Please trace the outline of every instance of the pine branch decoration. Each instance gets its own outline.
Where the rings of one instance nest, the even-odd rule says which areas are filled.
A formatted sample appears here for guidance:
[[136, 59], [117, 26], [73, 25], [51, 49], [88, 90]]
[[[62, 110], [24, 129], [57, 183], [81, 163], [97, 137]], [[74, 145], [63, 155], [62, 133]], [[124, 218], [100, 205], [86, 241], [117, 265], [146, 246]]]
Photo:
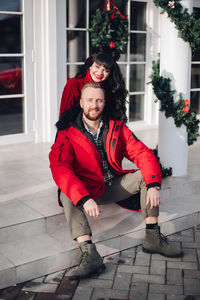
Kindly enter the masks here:
[[190, 100], [184, 100], [182, 95], [180, 92], [178, 100], [174, 102], [174, 97], [175, 91], [170, 88], [171, 79], [160, 76], [160, 60], [157, 61], [153, 61], [152, 73], [150, 77], [154, 92], [157, 98], [156, 102], [160, 99], [160, 111], [164, 111], [166, 118], [172, 117], [174, 120], [176, 126], [179, 127], [183, 124], [185, 124], [188, 135], [188, 145], [192, 145], [197, 139], [199, 135], [199, 125], [200, 121], [198, 120], [196, 115], [189, 107]]

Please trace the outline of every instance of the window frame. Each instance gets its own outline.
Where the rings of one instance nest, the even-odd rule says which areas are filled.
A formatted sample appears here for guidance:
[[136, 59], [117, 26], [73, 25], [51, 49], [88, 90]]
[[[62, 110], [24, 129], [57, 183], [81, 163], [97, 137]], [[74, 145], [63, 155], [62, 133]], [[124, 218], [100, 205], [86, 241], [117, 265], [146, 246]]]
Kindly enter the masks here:
[[[130, 123], [139, 124], [143, 124], [147, 121], [148, 123], [148, 119], [152, 119], [153, 118], [149, 117], [147, 113], [149, 106], [146, 102], [147, 102], [147, 95], [146, 97], [147, 91], [146, 82], [148, 82], [147, 65], [148, 65], [147, 61], [148, 37], [148, 32], [147, 27], [145, 31], [141, 30], [130, 30], [130, 21], [129, 24], [129, 31], [131, 35], [131, 33], [138, 34], [145, 34], [146, 36], [145, 42], [146, 44], [145, 61], [131, 61], [130, 56], [130, 34], [128, 38], [127, 51], [127, 56], [125, 61], [122, 60], [118, 61], [118, 65], [124, 65], [126, 68], [126, 77], [125, 79], [126, 87], [129, 92], [127, 98], [127, 105], [128, 121], [129, 119], [129, 102], [130, 96], [135, 95], [143, 95], [144, 97], [144, 104], [143, 102], [144, 109], [143, 113], [142, 120], [135, 121], [131, 121]], [[135, 92], [134, 91], [130, 92], [130, 69], [131, 65], [144, 65], [145, 70], [144, 73], [144, 90]], [[82, 31], [86, 32], [86, 57], [89, 57], [90, 54], [89, 51], [89, 0], [86, 0], [86, 26], [85, 28], [79, 27], [81, 28], [77, 28], [71, 27], [72, 26], [67, 27], [67, 21], [66, 24], [66, 39], [67, 37], [67, 33], [69, 30], [78, 31]], [[149, 7], [148, 0], [128, 0], [127, 15], [129, 20], [130, 20], [131, 8], [131, 2], [139, 2], [146, 3], [146, 20], [147, 22], [148, 11]], [[77, 61], [75, 62], [71, 62], [67, 61], [67, 57], [66, 59], [66, 74], [67, 72], [67, 68], [71, 65], [75, 65], [79, 66], [84, 64], [84, 62]], [[66, 58], [68, 55], [67, 50], [67, 49], [66, 48]], [[150, 112], [151, 114], [151, 110], [150, 108]]]
[[33, 15], [32, 11], [33, 5], [33, 0], [21, 0], [21, 11], [17, 12], [9, 11], [0, 11], [1, 14], [14, 15], [18, 15], [22, 16], [22, 25], [21, 29], [22, 45], [22, 49], [21, 53], [14, 53], [10, 54], [8, 53], [4, 53], [0, 54], [0, 57], [21, 57], [22, 59], [23, 79], [22, 77], [23, 87], [23, 94], [0, 95], [0, 99], [4, 99], [23, 98], [23, 132], [21, 133], [4, 135], [0, 136], [0, 145], [3, 145], [17, 143], [32, 141], [35, 139], [35, 114], [34, 91], [34, 73], [33, 64], [34, 60], [33, 41]]
[[[191, 93], [194, 92], [199, 92], [200, 94], [200, 85], [199, 88], [191, 88], [191, 83], [190, 85], [190, 99], [191, 97]], [[194, 0], [193, 7], [193, 9], [197, 8], [200, 9], [200, 1]], [[192, 69], [192, 65], [200, 65], [200, 60], [198, 61], [193, 61], [192, 59], [192, 55], [191, 57], [191, 71]], [[197, 118], [200, 119], [200, 112], [198, 115], [197, 113]], [[199, 108], [200, 107], [200, 103], [198, 103]], [[199, 75], [200, 77], [200, 74]]]

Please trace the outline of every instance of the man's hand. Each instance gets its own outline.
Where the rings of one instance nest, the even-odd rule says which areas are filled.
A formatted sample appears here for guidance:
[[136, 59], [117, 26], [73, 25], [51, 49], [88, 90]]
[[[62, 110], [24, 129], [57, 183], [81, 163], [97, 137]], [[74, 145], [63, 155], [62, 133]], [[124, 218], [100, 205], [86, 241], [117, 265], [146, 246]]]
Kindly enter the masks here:
[[151, 188], [149, 188], [147, 192], [147, 197], [146, 206], [150, 205], [150, 209], [152, 209], [154, 207], [158, 206], [161, 202], [161, 200], [160, 191], [153, 187]]
[[98, 206], [95, 201], [91, 198], [89, 199], [84, 203], [83, 207], [85, 211], [89, 216], [98, 217], [100, 215], [100, 211]]

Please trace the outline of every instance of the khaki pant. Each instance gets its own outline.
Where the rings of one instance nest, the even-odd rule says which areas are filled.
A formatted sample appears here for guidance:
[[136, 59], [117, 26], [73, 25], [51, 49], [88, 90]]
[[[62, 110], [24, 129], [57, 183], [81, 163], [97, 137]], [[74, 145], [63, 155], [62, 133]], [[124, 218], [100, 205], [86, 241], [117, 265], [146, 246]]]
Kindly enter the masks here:
[[[140, 171], [136, 171], [135, 173], [129, 173], [121, 176], [117, 176], [113, 179], [112, 186], [106, 186], [105, 192], [99, 197], [95, 200], [97, 204], [101, 205], [119, 202], [119, 201], [124, 200], [135, 194], [140, 193], [140, 202], [143, 216], [146, 218], [150, 216], [158, 217], [159, 213], [159, 208], [158, 206], [150, 210], [150, 206], [146, 207], [147, 191], [143, 178]], [[92, 233], [85, 214], [84, 210], [79, 206], [75, 206], [71, 200], [63, 193], [61, 191], [61, 200], [64, 207], [64, 211], [68, 222], [70, 227], [73, 240], [80, 236], [87, 235], [92, 235]]]

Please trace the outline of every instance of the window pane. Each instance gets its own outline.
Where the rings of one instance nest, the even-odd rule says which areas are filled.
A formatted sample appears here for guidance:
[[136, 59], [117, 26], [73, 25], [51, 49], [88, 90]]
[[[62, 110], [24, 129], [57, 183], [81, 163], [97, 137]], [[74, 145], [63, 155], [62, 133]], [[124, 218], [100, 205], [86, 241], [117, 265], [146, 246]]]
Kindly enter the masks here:
[[21, 26], [22, 16], [10, 15], [9, 15], [4, 14], [0, 15], [0, 53], [22, 53], [21, 29]]
[[67, 68], [67, 80], [70, 78], [75, 77], [78, 72], [80, 68], [80, 65], [75, 65], [76, 64], [72, 65], [68, 65]]
[[125, 82], [126, 82], [126, 65], [124, 64], [118, 64], [122, 74], [122, 76]]
[[135, 30], [146, 31], [146, 3], [139, 2], [135, 2], [131, 1], [131, 13], [130, 24], [131, 30]]
[[73, 31], [69, 30], [71, 31], [67, 31], [67, 62], [80, 62], [85, 61], [86, 57], [86, 32], [78, 31]]
[[127, 51], [126, 49], [125, 53], [121, 53], [120, 58], [118, 61], [125, 62], [127, 61]]
[[129, 121], [136, 121], [143, 120], [144, 118], [144, 95], [132, 95], [130, 96], [129, 107]]
[[146, 34], [135, 33], [131, 33], [133, 34], [130, 34], [130, 60], [133, 61], [145, 61], [146, 59]]
[[[192, 61], [200, 61], [200, 49], [199, 49], [195, 51], [192, 51]], [[200, 8], [194, 7], [193, 12], [194, 10], [195, 15], [195, 19], [199, 19], [200, 17]]]
[[67, 0], [67, 6], [66, 4], [67, 10], [67, 27], [74, 28], [85, 28], [86, 26], [86, 0]]
[[196, 92], [191, 92], [191, 107], [193, 111], [197, 114], [200, 114], [200, 91], [194, 91]]
[[[101, 10], [106, 7], [107, 0], [101, 1], [103, 0], [89, 0], [89, 18], [90, 16], [89, 24], [90, 28], [91, 26], [91, 20], [93, 15], [95, 14], [97, 9], [101, 9]], [[128, 0], [115, 0], [115, 4], [117, 8], [118, 8], [121, 13], [127, 15], [127, 6]], [[111, 3], [111, 9], [113, 9], [113, 5]]]
[[23, 116], [23, 105], [24, 101], [23, 98], [16, 98], [14, 99], [0, 99], [0, 135], [7, 135], [12, 134], [23, 133], [24, 131]]
[[22, 88], [22, 58], [0, 58], [0, 95], [21, 94], [23, 93]]
[[145, 65], [132, 65], [131, 63], [130, 68], [130, 92], [134, 92], [143, 91], [145, 90]]
[[11, 11], [16, 12], [21, 11], [22, 8], [21, 4], [21, 0], [1, 0], [0, 3], [0, 11]]
[[198, 65], [192, 64], [191, 77], [191, 88], [200, 88], [200, 65]]
[[192, 54], [192, 61], [200, 61], [200, 50], [195, 50], [197, 51], [193, 51]]

